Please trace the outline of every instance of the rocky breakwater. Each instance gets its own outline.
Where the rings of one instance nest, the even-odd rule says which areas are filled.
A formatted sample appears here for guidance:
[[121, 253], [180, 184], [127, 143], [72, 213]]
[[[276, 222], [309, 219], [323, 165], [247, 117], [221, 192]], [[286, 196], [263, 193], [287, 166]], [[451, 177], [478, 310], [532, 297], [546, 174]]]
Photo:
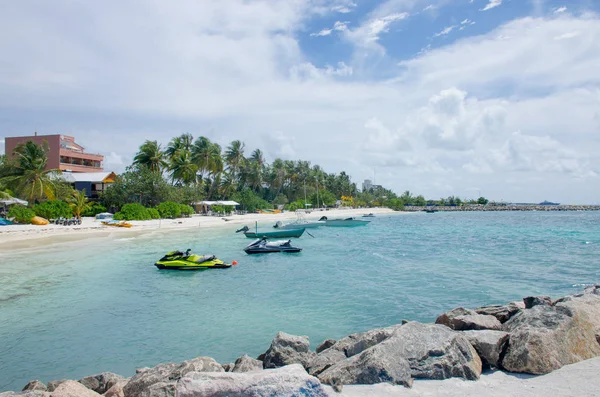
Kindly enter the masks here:
[[472, 205], [450, 206], [433, 206], [429, 207], [415, 206], [405, 206], [403, 210], [409, 212], [416, 212], [425, 211], [425, 209], [431, 209], [435, 211], [454, 212], [496, 211], [569, 211], [600, 211], [600, 205], [509, 205], [498, 205], [490, 204], [484, 205], [474, 204]]
[[569, 364], [600, 356], [600, 284], [585, 289], [582, 293], [568, 296], [553, 301], [548, 297], [527, 297], [520, 302], [469, 309], [455, 308], [439, 316], [434, 325], [404, 321], [400, 324], [353, 334], [337, 340], [328, 339], [311, 352], [308, 337], [278, 333], [266, 352], [255, 359], [245, 355], [228, 364], [220, 364], [210, 357], [200, 357], [181, 363], [160, 364], [155, 367], [138, 369], [133, 377], [127, 379], [116, 374], [106, 373], [85, 377], [78, 381], [64, 380], [47, 382], [30, 381], [21, 392], [0, 392], [0, 397], [16, 396], [79, 397], [105, 396], [110, 397], [212, 397], [271, 396], [324, 397], [328, 395], [325, 383], [338, 392], [345, 385], [387, 383], [411, 387], [414, 379], [437, 379], [460, 378], [476, 382], [485, 368], [538, 375], [548, 373]]

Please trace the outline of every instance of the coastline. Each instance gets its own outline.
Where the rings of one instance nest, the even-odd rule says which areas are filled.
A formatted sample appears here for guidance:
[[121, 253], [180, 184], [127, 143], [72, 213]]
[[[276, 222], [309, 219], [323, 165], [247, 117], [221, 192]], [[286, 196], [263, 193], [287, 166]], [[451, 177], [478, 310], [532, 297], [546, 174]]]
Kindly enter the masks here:
[[[198, 228], [221, 228], [233, 225], [248, 225], [251, 229], [257, 221], [260, 228], [271, 227], [276, 221], [291, 221], [297, 218], [295, 212], [286, 212], [278, 214], [257, 214], [233, 215], [227, 217], [195, 215], [189, 218], [167, 219], [144, 221], [130, 221], [134, 226], [130, 228], [120, 228], [101, 225], [101, 221], [91, 218], [83, 218], [82, 225], [71, 226], [51, 225], [40, 226], [34, 225], [17, 225], [1, 226], [0, 231], [0, 253], [22, 250], [57, 244], [95, 239], [138, 236], [150, 233], [166, 233], [171, 231]], [[330, 218], [343, 217], [360, 217], [364, 214], [372, 213], [376, 215], [385, 216], [397, 215], [402, 213], [386, 208], [362, 208], [360, 209], [343, 209], [315, 210], [305, 216], [307, 220], [318, 220], [322, 215]]]

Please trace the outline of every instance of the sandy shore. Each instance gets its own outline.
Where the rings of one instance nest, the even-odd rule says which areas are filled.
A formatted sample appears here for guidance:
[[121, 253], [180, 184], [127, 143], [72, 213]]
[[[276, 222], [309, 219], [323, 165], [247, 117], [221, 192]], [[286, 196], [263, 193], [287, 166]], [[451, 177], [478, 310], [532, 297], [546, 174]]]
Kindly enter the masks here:
[[[156, 220], [148, 221], [132, 221], [133, 228], [120, 228], [101, 225], [101, 221], [90, 218], [83, 218], [82, 225], [72, 226], [50, 225], [43, 226], [29, 225], [13, 225], [0, 227], [0, 252], [11, 251], [21, 249], [37, 248], [42, 245], [85, 240], [96, 238], [107, 238], [139, 235], [151, 232], [166, 232], [200, 227], [205, 228], [224, 227], [232, 224], [253, 226], [257, 222], [263, 228], [272, 226], [277, 221], [296, 220], [296, 215], [293, 211], [279, 214], [257, 214], [235, 215], [223, 217], [195, 215], [189, 218]], [[367, 213], [373, 213], [377, 215], [389, 215], [398, 213], [386, 208], [366, 208], [361, 209], [340, 209], [325, 211], [313, 211], [304, 218], [308, 220], [316, 220], [325, 215], [330, 218], [359, 217]]]

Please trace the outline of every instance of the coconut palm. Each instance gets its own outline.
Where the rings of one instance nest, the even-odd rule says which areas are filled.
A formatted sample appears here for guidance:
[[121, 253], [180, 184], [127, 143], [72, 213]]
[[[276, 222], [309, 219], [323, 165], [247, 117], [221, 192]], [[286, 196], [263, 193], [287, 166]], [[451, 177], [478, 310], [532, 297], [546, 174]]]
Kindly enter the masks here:
[[190, 133], [185, 133], [177, 137], [173, 138], [165, 150], [165, 156], [172, 160], [178, 152], [190, 152], [193, 145], [193, 137]]
[[20, 144], [13, 151], [14, 160], [3, 167], [2, 176], [0, 179], [0, 183], [12, 189], [19, 195], [26, 198], [32, 204], [37, 200], [41, 200], [45, 198], [54, 199], [53, 187], [61, 170], [55, 169], [46, 170], [48, 145], [45, 141], [43, 145], [39, 145], [31, 141]]
[[85, 193], [85, 189], [81, 190], [83, 191], [74, 190], [71, 197], [69, 201], [69, 205], [75, 217], [80, 218], [82, 213], [91, 208], [91, 204], [88, 199]]
[[213, 175], [220, 173], [223, 169], [223, 160], [221, 156], [221, 148], [218, 144], [211, 142], [208, 138], [201, 136], [194, 143], [192, 150], [192, 160], [197, 166], [202, 178], [204, 177], [205, 173]]
[[197, 183], [197, 175], [198, 167], [192, 160], [192, 156], [190, 152], [186, 150], [181, 150], [175, 152], [169, 165], [169, 169], [173, 182], [179, 184], [188, 185]]
[[133, 164], [147, 167], [154, 172], [161, 172], [163, 168], [165, 168], [167, 164], [165, 160], [165, 156], [160, 144], [156, 141], [146, 140], [140, 147], [137, 153], [134, 158]]
[[238, 176], [239, 171], [243, 164], [245, 159], [244, 156], [244, 152], [245, 144], [239, 140], [236, 140], [231, 142], [230, 146], [228, 146], [225, 152], [225, 162], [230, 173], [232, 178], [234, 179]]

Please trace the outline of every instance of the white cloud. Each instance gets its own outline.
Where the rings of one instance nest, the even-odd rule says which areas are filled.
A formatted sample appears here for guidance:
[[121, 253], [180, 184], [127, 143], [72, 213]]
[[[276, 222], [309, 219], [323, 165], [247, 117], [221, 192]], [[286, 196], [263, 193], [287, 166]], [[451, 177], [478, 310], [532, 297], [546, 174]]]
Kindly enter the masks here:
[[567, 11], [567, 7], [565, 6], [564, 6], [554, 9], [553, 13], [556, 14], [565, 13], [563, 12]]
[[277, 131], [261, 135], [262, 141], [262, 147], [264, 147], [266, 153], [271, 160], [271, 161], [276, 158], [281, 158], [285, 160], [295, 160], [297, 155], [295, 148], [295, 137], [287, 135], [280, 131]]
[[581, 33], [577, 31], [573, 31], [575, 32], [570, 32], [559, 35], [554, 37], [555, 40], [562, 40], [574, 38], [580, 36]]
[[499, 6], [502, 4], [502, 0], [489, 0], [489, 3], [483, 8], [479, 10], [481, 11], [486, 11]]
[[451, 32], [457, 27], [453, 25], [445, 28], [441, 31], [435, 34], [434, 33], [434, 37], [444, 36], [449, 34]]
[[347, 30], [347, 25], [350, 23], [347, 21], [344, 22], [340, 21], [336, 21], [334, 24], [333, 28], [329, 29], [324, 29], [319, 32], [315, 33], [311, 33], [310, 36], [316, 37], [321, 36], [326, 36], [330, 35], [333, 31], [338, 31], [342, 32]]
[[327, 36], [331, 34], [333, 30], [334, 29], [324, 29], [316, 33], [311, 33], [310, 36], [316, 37], [323, 36]]
[[431, 4], [422, 9], [423, 12], [432, 11], [438, 8], [436, 5]]

